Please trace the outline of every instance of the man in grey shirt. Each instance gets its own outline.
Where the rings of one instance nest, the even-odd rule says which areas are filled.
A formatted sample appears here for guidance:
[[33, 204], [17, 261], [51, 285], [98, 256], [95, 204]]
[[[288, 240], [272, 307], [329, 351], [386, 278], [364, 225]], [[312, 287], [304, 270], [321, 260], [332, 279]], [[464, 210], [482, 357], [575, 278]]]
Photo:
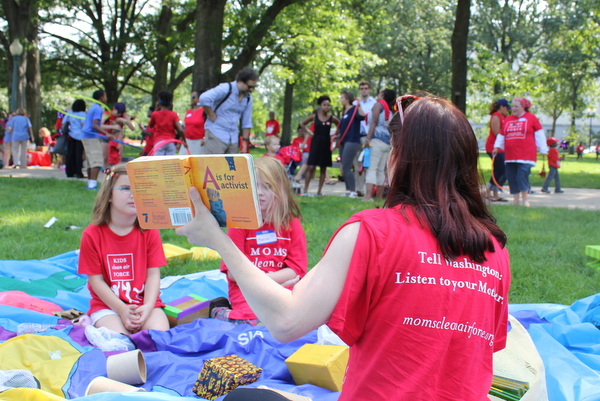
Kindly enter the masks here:
[[237, 74], [235, 81], [221, 84], [203, 93], [200, 97], [199, 104], [206, 113], [204, 154], [231, 154], [240, 152], [238, 142], [239, 122], [241, 118], [242, 137], [244, 141], [241, 152], [247, 152], [250, 132], [252, 125], [252, 91], [257, 86], [258, 76], [253, 69], [246, 67]]

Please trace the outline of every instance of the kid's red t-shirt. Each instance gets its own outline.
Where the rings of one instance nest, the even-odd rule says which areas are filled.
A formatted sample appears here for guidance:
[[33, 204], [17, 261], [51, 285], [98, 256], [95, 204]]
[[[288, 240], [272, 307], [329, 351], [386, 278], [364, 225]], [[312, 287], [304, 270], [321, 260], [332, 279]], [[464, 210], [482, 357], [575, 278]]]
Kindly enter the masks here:
[[179, 116], [174, 112], [170, 110], [157, 110], [152, 113], [151, 118], [148, 124], [152, 129], [155, 144], [162, 140], [174, 139], [176, 135], [175, 125], [179, 120]]
[[280, 125], [278, 121], [276, 120], [267, 120], [266, 123], [266, 135], [264, 136], [270, 136], [279, 134], [280, 130]]
[[477, 264], [465, 256], [457, 257], [455, 261], [447, 261], [441, 254], [438, 241], [427, 227], [421, 227], [410, 207], [406, 209], [406, 219], [397, 207], [388, 209], [372, 209], [361, 212], [350, 218], [346, 224], [360, 222], [360, 228], [342, 294], [327, 325], [350, 347], [350, 355], [340, 401], [388, 400], [437, 401], [486, 401], [492, 378], [492, 353], [506, 347], [510, 274], [508, 252], [493, 239], [496, 252], [485, 252], [487, 261]]
[[[122, 237], [116, 234], [105, 224], [103, 225], [90, 225], [83, 231], [80, 249], [78, 269], [78, 274], [95, 275], [102, 275], [106, 283], [125, 304], [143, 305], [147, 269], [164, 266], [167, 264], [158, 230], [152, 229], [143, 231], [136, 227], [128, 234]], [[99, 310], [109, 308], [94, 292], [88, 281], [88, 286], [91, 296], [89, 315]], [[159, 296], [154, 307], [165, 307]]]
[[[267, 223], [257, 230], [250, 230], [230, 228], [227, 233], [237, 247], [248, 257], [253, 264], [265, 272], [277, 271], [287, 267], [291, 269], [302, 278], [306, 275], [308, 262], [306, 239], [304, 231], [299, 220], [295, 218], [290, 225], [290, 229], [282, 230], [275, 235], [275, 227], [271, 223]], [[229, 286], [229, 300], [232, 306], [229, 318], [234, 319], [256, 319], [256, 315], [252, 311], [246, 301], [237, 283], [228, 280]], [[228, 268], [225, 264], [221, 263], [220, 271], [227, 272]]]

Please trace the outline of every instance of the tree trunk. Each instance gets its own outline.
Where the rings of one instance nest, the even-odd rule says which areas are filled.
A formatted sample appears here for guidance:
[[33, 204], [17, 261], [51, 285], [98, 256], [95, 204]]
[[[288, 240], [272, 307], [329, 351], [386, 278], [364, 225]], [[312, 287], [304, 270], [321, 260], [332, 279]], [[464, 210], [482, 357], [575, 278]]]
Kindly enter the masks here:
[[[22, 107], [26, 109], [32, 123], [32, 130], [38, 143], [38, 132], [41, 125], [41, 84], [38, 39], [38, 0], [33, 0], [1, 0], [8, 25], [8, 44], [12, 43], [17, 37], [23, 46], [24, 50], [19, 60], [18, 73], [17, 93], [10, 96], [17, 96], [17, 108]], [[12, 88], [12, 72], [14, 67], [12, 57], [9, 57], [9, 88]], [[11, 52], [6, 47], [6, 51], [9, 56]]]
[[219, 84], [221, 75], [222, 51], [222, 44], [225, 6], [227, 0], [197, 0], [196, 17], [195, 64], [192, 81], [193, 81], [193, 86], [192, 90], [204, 90], [209, 89]]
[[466, 115], [467, 76], [467, 50], [470, 16], [470, 12], [471, 0], [458, 0], [456, 12], [456, 16], [454, 28], [451, 40], [452, 50], [452, 102]]
[[156, 27], [158, 35], [157, 44], [157, 57], [154, 63], [155, 75], [152, 91], [152, 101], [153, 105], [157, 101], [159, 92], [167, 89], [167, 77], [169, 69], [169, 60], [168, 56], [170, 51], [168, 41], [168, 37], [170, 30], [173, 13], [171, 7], [163, 4]]
[[293, 98], [294, 84], [287, 80], [285, 85], [284, 100], [284, 105], [282, 127], [282, 136], [281, 140], [282, 146], [288, 146], [291, 142], [292, 132], [292, 128], [291, 126], [292, 120]]

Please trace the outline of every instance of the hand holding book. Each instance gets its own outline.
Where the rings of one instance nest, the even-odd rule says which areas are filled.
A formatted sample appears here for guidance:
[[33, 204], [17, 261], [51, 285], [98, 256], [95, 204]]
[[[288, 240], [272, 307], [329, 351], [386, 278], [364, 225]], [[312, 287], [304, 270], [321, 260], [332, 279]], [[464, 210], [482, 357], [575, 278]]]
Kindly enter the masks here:
[[217, 220], [208, 208], [203, 203], [199, 192], [195, 187], [191, 187], [189, 191], [189, 197], [193, 204], [195, 211], [195, 216], [185, 225], [175, 229], [176, 234], [180, 236], [185, 236], [191, 244], [208, 247], [212, 249], [217, 250], [220, 241], [229, 240], [229, 238], [221, 229]]

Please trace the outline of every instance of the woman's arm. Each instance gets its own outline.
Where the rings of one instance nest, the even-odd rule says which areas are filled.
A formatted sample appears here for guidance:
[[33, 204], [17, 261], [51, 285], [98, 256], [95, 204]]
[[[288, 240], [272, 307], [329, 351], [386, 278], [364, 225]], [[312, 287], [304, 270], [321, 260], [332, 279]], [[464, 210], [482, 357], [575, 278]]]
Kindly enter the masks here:
[[207, 246], [219, 252], [230, 271], [235, 277], [247, 302], [256, 315], [268, 328], [273, 336], [280, 341], [292, 341], [315, 329], [329, 320], [341, 295], [350, 263], [359, 229], [360, 223], [350, 224], [341, 229], [331, 243], [326, 253], [319, 263], [290, 292], [266, 276], [260, 269], [256, 268], [219, 227], [216, 221], [202, 203], [198, 191], [194, 188], [190, 188], [190, 197], [196, 209], [196, 215], [192, 221], [176, 229], [176, 234], [186, 236], [190, 243]]
[[305, 125], [307, 124], [315, 119], [315, 114], [311, 114], [311, 115], [307, 117], [303, 120], [300, 123], [301, 128], [310, 136], [313, 136], [313, 132], [309, 130], [307, 126]]
[[369, 147], [370, 145], [370, 141], [372, 137], [373, 136], [378, 122], [379, 116], [382, 110], [382, 107], [380, 103], [376, 103], [371, 111], [370, 116], [370, 123], [369, 128], [364, 147]]

